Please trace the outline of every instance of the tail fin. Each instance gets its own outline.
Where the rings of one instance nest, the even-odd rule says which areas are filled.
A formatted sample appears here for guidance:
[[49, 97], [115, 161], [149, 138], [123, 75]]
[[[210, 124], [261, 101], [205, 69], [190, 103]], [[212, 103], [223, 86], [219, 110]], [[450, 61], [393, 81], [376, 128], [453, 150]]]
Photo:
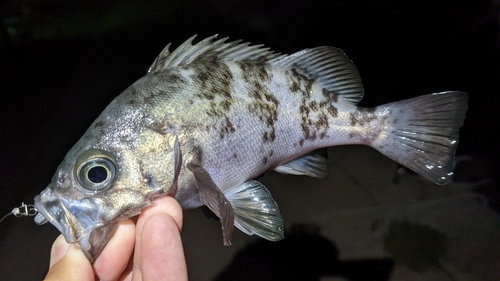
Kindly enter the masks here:
[[441, 92], [392, 103], [383, 106], [384, 110], [388, 110], [390, 115], [386, 122], [386, 133], [371, 145], [388, 157], [416, 172], [428, 180], [440, 185], [449, 183], [453, 173], [455, 152], [458, 144], [458, 132], [463, 123], [467, 107], [467, 94], [463, 92]]

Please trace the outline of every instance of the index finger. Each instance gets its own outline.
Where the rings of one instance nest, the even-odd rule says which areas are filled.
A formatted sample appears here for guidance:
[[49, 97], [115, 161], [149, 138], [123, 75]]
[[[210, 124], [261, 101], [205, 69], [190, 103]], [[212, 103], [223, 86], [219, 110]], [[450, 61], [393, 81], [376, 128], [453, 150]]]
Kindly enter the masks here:
[[118, 228], [111, 239], [108, 242], [101, 253], [93, 264], [94, 270], [99, 279], [104, 281], [109, 280], [117, 280], [120, 276], [127, 266], [133, 251], [135, 240], [135, 223], [130, 219], [128, 219], [119, 223]]
[[[187, 280], [187, 272], [180, 234], [182, 226], [182, 209], [177, 201], [171, 197], [166, 196], [155, 201], [153, 206], [149, 207], [142, 212], [138, 219], [136, 227], [136, 245], [134, 254], [133, 275], [132, 280], [147, 280], [152, 273], [158, 273], [156, 269], [170, 270], [186, 278], [168, 279], [170, 280]], [[160, 265], [158, 268], [144, 268], [151, 264]], [[169, 275], [169, 278], [177, 275]], [[165, 275], [162, 279], [167, 278]]]
[[182, 229], [183, 221], [183, 214], [182, 209], [178, 202], [174, 198], [169, 196], [165, 196], [154, 201], [152, 205], [144, 209], [139, 216], [137, 223], [137, 233], [141, 234], [145, 221], [150, 217], [156, 214], [161, 213], [167, 214], [172, 217], [175, 221], [180, 231]]

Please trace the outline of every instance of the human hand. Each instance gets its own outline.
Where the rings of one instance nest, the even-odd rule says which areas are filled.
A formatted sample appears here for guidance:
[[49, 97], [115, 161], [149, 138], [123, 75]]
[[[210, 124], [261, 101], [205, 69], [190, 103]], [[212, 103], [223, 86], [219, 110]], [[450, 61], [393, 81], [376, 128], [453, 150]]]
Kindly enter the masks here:
[[62, 235], [57, 238], [52, 247], [49, 271], [44, 281], [69, 280], [130, 280], [134, 281], [159, 280], [187, 280], [187, 269], [180, 234], [182, 227], [182, 209], [175, 199], [167, 196], [156, 200], [154, 205], [145, 209], [139, 216], [136, 224], [130, 219], [119, 223], [118, 229], [93, 264], [90, 263], [78, 246], [66, 243]]

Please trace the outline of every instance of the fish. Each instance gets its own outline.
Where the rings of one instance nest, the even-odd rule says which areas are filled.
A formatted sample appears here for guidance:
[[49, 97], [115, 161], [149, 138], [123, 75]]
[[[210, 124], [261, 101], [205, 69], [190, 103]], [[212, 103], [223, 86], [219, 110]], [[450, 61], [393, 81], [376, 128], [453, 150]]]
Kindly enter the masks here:
[[154, 200], [163, 196], [173, 196], [185, 210], [205, 206], [221, 220], [223, 245], [230, 245], [234, 226], [249, 235], [257, 235], [272, 242], [284, 238], [284, 223], [277, 204], [268, 189], [254, 178], [269, 170], [287, 174], [326, 178], [328, 173], [327, 158], [316, 151], [321, 148], [339, 145], [367, 145], [440, 186], [451, 181], [460, 128], [463, 124], [467, 108], [468, 93], [457, 91], [439, 92], [369, 108], [357, 106], [365, 92], [358, 69], [342, 50], [329, 46], [310, 48], [289, 55], [277, 53], [264, 46], [218, 38], [215, 34], [194, 44], [195, 35], [170, 52], [170, 43], [162, 50], [145, 75], [126, 89], [109, 104], [67, 154], [57, 169], [50, 183], [34, 200], [38, 213], [34, 220], [39, 224], [51, 223], [62, 233], [68, 243], [77, 243], [90, 261], [94, 261], [115, 231], [119, 222], [137, 215], [145, 208], [154, 204]]

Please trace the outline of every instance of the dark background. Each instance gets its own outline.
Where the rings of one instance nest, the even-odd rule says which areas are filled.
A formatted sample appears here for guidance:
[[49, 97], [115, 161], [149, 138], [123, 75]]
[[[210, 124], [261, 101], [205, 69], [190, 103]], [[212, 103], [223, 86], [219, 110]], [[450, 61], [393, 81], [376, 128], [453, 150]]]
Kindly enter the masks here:
[[[461, 90], [469, 93], [469, 107], [465, 124], [460, 133], [459, 155], [470, 155], [475, 162], [458, 176], [471, 181], [491, 179], [498, 183], [500, 176], [500, 113], [500, 63], [498, 2], [478, 0], [464, 1], [367, 1], [316, 1], [262, 1], [213, 0], [163, 1], [158, 0], [138, 1], [63, 1], [22, 1], [0, 1], [1, 32], [0, 37], [0, 215], [4, 215], [22, 202], [32, 203], [33, 197], [48, 184], [58, 164], [95, 118], [113, 98], [145, 73], [156, 56], [168, 42], [172, 42], [174, 48], [194, 34], [199, 34], [198, 40], [213, 34], [265, 45], [279, 52], [290, 53], [309, 47], [330, 45], [342, 48], [359, 69], [365, 88], [365, 97], [360, 106], [372, 106], [429, 93], [448, 90]], [[2, 241], [2, 233], [17, 220], [10, 217], [0, 225], [0, 243], [23, 243], [23, 241]], [[497, 184], [487, 191], [491, 198], [498, 196]], [[46, 250], [52, 242], [40, 239], [39, 246]], [[2, 259], [10, 258], [0, 252], [0, 272]], [[36, 232], [30, 239], [39, 239]]]

